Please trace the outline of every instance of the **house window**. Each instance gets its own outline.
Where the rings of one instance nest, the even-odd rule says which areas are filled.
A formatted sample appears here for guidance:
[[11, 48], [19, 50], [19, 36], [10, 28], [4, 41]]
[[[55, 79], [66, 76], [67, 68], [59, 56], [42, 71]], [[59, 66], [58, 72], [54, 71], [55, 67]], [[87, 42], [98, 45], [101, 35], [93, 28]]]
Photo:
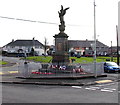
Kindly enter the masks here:
[[90, 48], [89, 46], [89, 50], [92, 50], [91, 46]]
[[16, 46], [14, 47], [17, 49], [20, 47]]
[[96, 47], [96, 50], [99, 50], [99, 47]]
[[10, 46], [10, 48], [16, 48], [14, 46]]
[[28, 52], [32, 51], [30, 50], [32, 49], [28, 48]]
[[19, 49], [22, 49], [22, 46], [19, 46]]
[[40, 46], [41, 49], [44, 47]]
[[39, 46], [35, 46], [35, 48], [39, 48]]

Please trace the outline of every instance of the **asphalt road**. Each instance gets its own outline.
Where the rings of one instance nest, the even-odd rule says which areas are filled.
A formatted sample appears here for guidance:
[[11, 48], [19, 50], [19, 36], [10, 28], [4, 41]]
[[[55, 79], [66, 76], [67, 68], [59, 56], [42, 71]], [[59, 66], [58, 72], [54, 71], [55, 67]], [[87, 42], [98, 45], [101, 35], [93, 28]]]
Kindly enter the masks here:
[[3, 84], [2, 87], [2, 99], [3, 103], [118, 103], [118, 83], [116, 82], [107, 84], [100, 85], [88, 86], [84, 87], [76, 86], [50, 86], [32, 85], [27, 85], [9, 84]]

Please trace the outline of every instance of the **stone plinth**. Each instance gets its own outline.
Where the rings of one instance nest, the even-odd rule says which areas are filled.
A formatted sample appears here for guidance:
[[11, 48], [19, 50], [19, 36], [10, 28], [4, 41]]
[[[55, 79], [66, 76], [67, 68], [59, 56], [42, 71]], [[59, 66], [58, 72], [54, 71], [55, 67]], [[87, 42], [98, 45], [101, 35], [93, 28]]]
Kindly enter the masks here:
[[51, 62], [55, 63], [60, 64], [65, 64], [69, 63], [68, 47], [68, 38], [67, 34], [63, 33], [58, 33], [60, 34], [55, 34], [57, 35], [53, 36], [55, 39], [55, 54], [53, 56], [53, 61]]

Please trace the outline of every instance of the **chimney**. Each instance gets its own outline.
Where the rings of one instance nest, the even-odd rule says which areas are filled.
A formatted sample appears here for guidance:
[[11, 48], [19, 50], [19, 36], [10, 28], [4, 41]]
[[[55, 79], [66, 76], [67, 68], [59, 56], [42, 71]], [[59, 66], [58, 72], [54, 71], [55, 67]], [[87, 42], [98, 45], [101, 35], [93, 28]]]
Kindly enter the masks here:
[[14, 39], [12, 39], [12, 42], [14, 42]]
[[35, 40], [35, 37], [33, 37], [33, 40]]

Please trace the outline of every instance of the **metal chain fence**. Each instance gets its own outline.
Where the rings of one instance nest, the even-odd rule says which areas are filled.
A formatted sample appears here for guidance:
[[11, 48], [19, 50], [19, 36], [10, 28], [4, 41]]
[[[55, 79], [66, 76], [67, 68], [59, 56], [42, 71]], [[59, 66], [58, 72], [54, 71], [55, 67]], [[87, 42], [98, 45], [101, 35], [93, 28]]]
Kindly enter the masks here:
[[[88, 64], [71, 63], [69, 64], [66, 63], [62, 64], [58, 63], [60, 64], [44, 63], [38, 63], [32, 62], [28, 62], [26, 63], [22, 63], [22, 64], [18, 66], [18, 70], [21, 76], [27, 77], [36, 76], [61, 76], [61, 77], [66, 76], [77, 76], [85, 74], [84, 75], [94, 74], [95, 72], [94, 67], [94, 63]], [[97, 75], [99, 75], [103, 73], [104, 73], [104, 68], [103, 63], [96, 63], [96, 71]]]

